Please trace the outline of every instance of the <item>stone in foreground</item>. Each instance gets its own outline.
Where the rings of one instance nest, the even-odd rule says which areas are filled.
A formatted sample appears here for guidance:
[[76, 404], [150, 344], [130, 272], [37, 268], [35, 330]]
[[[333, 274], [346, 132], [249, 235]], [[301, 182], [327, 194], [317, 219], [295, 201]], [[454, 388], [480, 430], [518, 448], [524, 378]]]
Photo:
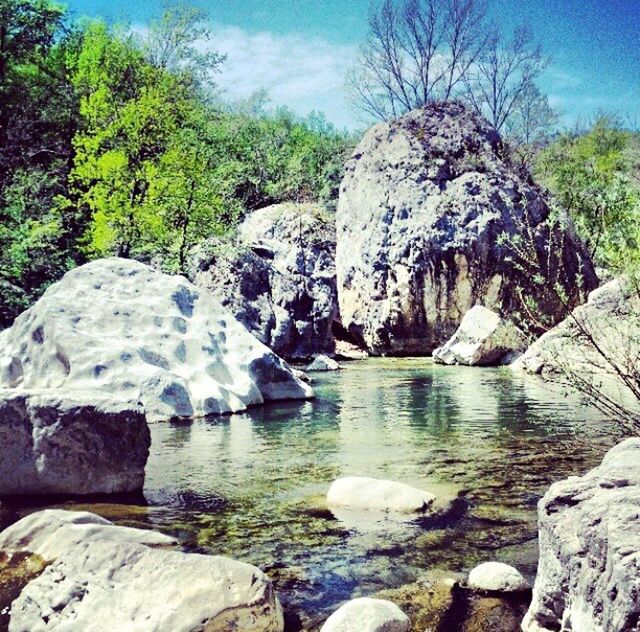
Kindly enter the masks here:
[[482, 591], [507, 593], [522, 592], [530, 590], [531, 586], [517, 569], [509, 565], [498, 562], [486, 562], [477, 566], [470, 572], [467, 583], [470, 588]]
[[78, 545], [101, 541], [117, 543], [133, 543], [151, 546], [170, 546], [178, 544], [174, 538], [155, 531], [119, 526], [91, 512], [47, 509], [26, 516], [0, 533], [0, 551], [10, 554], [24, 552], [36, 554], [46, 561], [52, 561], [64, 555]]
[[436, 362], [449, 365], [489, 366], [503, 363], [506, 358], [511, 358], [525, 350], [527, 343], [526, 337], [515, 325], [498, 314], [482, 306], [476, 305], [466, 313], [457, 331], [444, 345], [433, 352], [433, 357]]
[[353, 476], [339, 479], [333, 482], [327, 494], [327, 501], [329, 505], [357, 510], [376, 511], [385, 511], [401, 513], [421, 513], [429, 509], [436, 499], [433, 494], [402, 483], [374, 478]]
[[68, 272], [61, 281], [51, 286], [34, 306], [19, 316], [12, 327], [0, 333], [0, 387], [22, 389], [64, 389], [66, 395], [76, 391], [97, 391], [142, 403], [147, 421], [194, 417], [240, 411], [269, 400], [309, 398], [313, 390], [294, 376], [290, 367], [255, 338], [214, 299], [182, 277], [162, 274], [139, 262], [111, 257], [90, 263]]
[[553, 485], [538, 504], [540, 558], [531, 605], [522, 625], [524, 632], [548, 632], [562, 629], [577, 632], [629, 632], [639, 630], [640, 611], [640, 438], [627, 440], [610, 450], [600, 466], [581, 477], [571, 477]]
[[52, 392], [31, 393], [9, 390], [0, 392], [0, 495], [45, 494], [105, 494], [135, 492], [143, 489], [144, 471], [150, 447], [150, 433], [141, 408], [134, 402], [121, 402], [101, 394], [67, 393], [63, 396]]
[[389, 601], [371, 598], [357, 598], [346, 603], [330, 616], [321, 628], [321, 632], [409, 632], [411, 626], [409, 618], [396, 605]]
[[306, 369], [307, 372], [325, 372], [336, 371], [340, 369], [338, 362], [326, 356], [321, 355], [316, 357], [310, 365]]
[[[377, 124], [365, 134], [345, 168], [336, 217], [337, 232], [336, 267], [341, 323], [356, 342], [365, 346], [373, 355], [429, 355], [455, 332], [464, 314], [477, 303], [505, 315], [524, 311], [521, 295], [535, 302], [540, 317], [555, 323], [566, 315], [563, 303], [543, 286], [559, 281], [572, 307], [580, 298], [580, 279], [588, 292], [598, 284], [586, 247], [578, 239], [568, 217], [561, 228], [550, 230], [547, 223], [551, 210], [543, 192], [508, 157], [509, 151], [494, 128], [461, 103], [434, 103], [393, 121]], [[563, 274], [558, 276], [557, 264], [561, 262]], [[550, 248], [555, 259], [547, 260]]]
[[159, 550], [136, 544], [98, 541], [79, 545], [50, 565], [40, 576], [28, 583], [11, 607], [9, 632], [45, 632], [55, 629], [79, 632], [98, 628], [105, 632], [132, 630], [139, 632], [189, 632], [195, 630], [219, 631], [280, 632], [284, 628], [282, 612], [269, 579], [255, 567], [226, 558]]

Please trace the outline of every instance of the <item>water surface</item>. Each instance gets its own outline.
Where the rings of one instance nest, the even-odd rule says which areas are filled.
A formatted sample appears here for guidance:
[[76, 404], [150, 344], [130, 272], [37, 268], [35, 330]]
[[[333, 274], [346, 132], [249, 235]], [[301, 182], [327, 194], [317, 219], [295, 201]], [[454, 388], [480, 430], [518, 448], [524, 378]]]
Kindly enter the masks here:
[[[188, 550], [227, 555], [262, 567], [275, 581], [283, 602], [305, 622], [318, 622], [342, 600], [411, 582], [433, 569], [464, 572], [480, 561], [496, 559], [515, 564], [532, 580], [536, 564], [536, 503], [551, 482], [592, 468], [620, 436], [598, 413], [533, 377], [514, 376], [509, 370], [435, 366], [425, 359], [381, 359], [350, 363], [341, 372], [314, 375], [317, 398], [309, 402], [271, 404], [244, 414], [185, 423], [152, 425], [152, 445], [143, 500], [136, 504], [92, 504], [90, 509], [122, 524], [153, 527], [178, 536]], [[464, 499], [464, 508], [439, 521], [398, 522], [376, 515], [343, 513], [335, 516], [323, 502], [330, 481], [344, 475], [365, 475], [398, 480], [434, 491], [440, 497]], [[2, 519], [6, 524], [26, 510], [5, 505]]]

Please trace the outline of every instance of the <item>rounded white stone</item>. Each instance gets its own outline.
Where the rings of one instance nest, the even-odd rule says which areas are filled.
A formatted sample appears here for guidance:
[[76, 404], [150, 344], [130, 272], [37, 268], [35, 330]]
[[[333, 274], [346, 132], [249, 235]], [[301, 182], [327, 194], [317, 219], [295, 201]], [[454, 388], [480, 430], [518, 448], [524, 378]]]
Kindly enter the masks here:
[[346, 603], [330, 616], [322, 627], [320, 632], [408, 632], [411, 627], [410, 621], [400, 608], [391, 602], [384, 600], [369, 598], [357, 598]]
[[498, 562], [485, 562], [475, 567], [469, 574], [468, 583], [469, 587], [477, 590], [503, 592], [518, 592], [525, 591], [530, 589], [530, 585], [517, 569], [509, 565]]

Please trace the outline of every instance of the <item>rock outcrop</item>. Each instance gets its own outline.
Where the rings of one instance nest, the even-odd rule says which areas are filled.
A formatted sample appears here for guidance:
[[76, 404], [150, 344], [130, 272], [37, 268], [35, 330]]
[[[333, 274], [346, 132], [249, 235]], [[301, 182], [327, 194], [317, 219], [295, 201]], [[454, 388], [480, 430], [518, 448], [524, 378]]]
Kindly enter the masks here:
[[522, 625], [525, 632], [547, 632], [561, 630], [580, 632], [630, 632], [640, 629], [640, 531], [639, 527], [640, 503], [640, 439], [628, 439], [611, 450], [600, 465], [582, 477], [572, 477], [553, 485], [538, 504], [540, 557], [531, 606]]
[[322, 627], [320, 632], [409, 632], [411, 625], [409, 618], [402, 612], [398, 606], [389, 601], [371, 598], [357, 598], [346, 603], [330, 616]]
[[466, 313], [457, 331], [443, 346], [434, 350], [433, 357], [436, 362], [451, 365], [485, 366], [506, 363], [517, 355], [525, 350], [527, 342], [526, 336], [511, 322], [485, 307], [477, 305]]
[[323, 372], [336, 371], [340, 369], [338, 362], [326, 356], [322, 355], [315, 357], [313, 361], [306, 369], [307, 372]]
[[149, 430], [141, 407], [134, 402], [120, 402], [104, 395], [77, 392], [60, 394], [49, 392], [25, 394], [12, 390], [0, 392], [0, 495], [45, 494], [90, 494], [135, 492], [143, 489], [145, 468], [151, 442]]
[[[550, 230], [546, 223], [551, 211], [541, 191], [509, 162], [507, 149], [493, 127], [459, 103], [436, 103], [410, 113], [394, 122], [378, 124], [367, 132], [347, 165], [338, 203], [336, 265], [341, 322], [351, 335], [376, 355], [428, 355], [452, 335], [466, 312], [477, 303], [505, 315], [524, 310], [520, 296], [535, 302], [537, 314], [557, 322], [563, 313], [561, 301], [549, 289], [559, 282], [572, 302], [578, 301], [577, 277], [582, 274], [584, 287], [592, 290], [598, 282], [587, 253], [567, 218], [565, 231]], [[522, 254], [538, 263], [521, 270]]]
[[334, 354], [335, 346], [333, 328], [338, 315], [335, 267], [335, 221], [317, 204], [280, 204], [252, 212], [240, 225], [235, 243], [225, 245], [213, 242], [204, 245], [193, 258], [191, 277], [196, 285], [210, 292], [255, 336], [280, 356], [292, 359], [307, 358], [318, 353]]
[[[572, 314], [533, 343], [513, 366], [531, 373], [549, 377], [566, 369], [579, 371], [582, 375], [598, 373], [615, 377], [613, 369], [607, 358], [624, 367], [630, 366], [630, 362], [640, 354], [640, 322], [637, 317], [640, 310], [640, 293], [625, 279], [615, 279], [591, 292], [586, 303], [576, 308]], [[596, 350], [603, 351], [604, 356]]]
[[430, 493], [399, 482], [366, 477], [351, 476], [338, 479], [332, 483], [327, 494], [327, 501], [330, 506], [343, 507], [351, 509], [371, 511], [388, 511], [402, 513], [420, 513], [429, 509], [436, 499], [434, 495]]
[[65, 396], [76, 391], [106, 393], [125, 400], [140, 401], [148, 421], [191, 417], [240, 411], [269, 400], [309, 398], [313, 390], [294, 376], [290, 367], [254, 337], [214, 299], [182, 277], [163, 274], [135, 261], [111, 258], [96, 261], [72, 270], [48, 289], [35, 305], [18, 317], [13, 326], [0, 334], [0, 387], [25, 391], [45, 389], [64, 390]]
[[[13, 534], [0, 533], [0, 541], [12, 553], [37, 551], [49, 564], [40, 575], [29, 580], [11, 605], [8, 629], [12, 632], [45, 632], [52, 629], [117, 631], [129, 629], [139, 632], [169, 632], [199, 630], [236, 630], [240, 632], [281, 632], [284, 627], [282, 611], [270, 581], [258, 568], [226, 558], [184, 553], [147, 546], [170, 543], [157, 540], [160, 535], [114, 526], [92, 514], [69, 512], [49, 512], [49, 516], [30, 518], [30, 525], [18, 523], [12, 527]], [[68, 518], [54, 514], [72, 513]]]
[[489, 592], [512, 593], [522, 592], [530, 590], [531, 586], [517, 569], [512, 566], [498, 562], [485, 562], [475, 567], [469, 574], [467, 584], [471, 589]]

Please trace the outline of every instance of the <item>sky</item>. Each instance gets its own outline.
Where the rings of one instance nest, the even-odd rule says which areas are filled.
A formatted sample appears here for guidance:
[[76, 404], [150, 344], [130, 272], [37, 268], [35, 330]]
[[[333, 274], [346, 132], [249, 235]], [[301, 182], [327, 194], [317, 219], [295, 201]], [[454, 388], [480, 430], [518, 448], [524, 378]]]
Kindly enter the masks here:
[[[302, 117], [313, 110], [323, 111], [336, 126], [353, 129], [362, 125], [362, 120], [347, 102], [344, 86], [345, 75], [355, 62], [359, 47], [366, 35], [369, 0], [190, 0], [189, 4], [204, 8], [210, 16], [214, 48], [228, 56], [216, 81], [230, 100], [246, 98], [258, 89], [265, 88], [273, 105], [286, 105]], [[616, 113], [640, 128], [640, 0], [490, 0], [492, 17], [505, 32], [524, 21], [528, 22], [552, 62], [539, 83], [560, 113], [562, 124], [569, 127], [578, 119], [586, 120], [600, 110]], [[162, 11], [161, 0], [67, 0], [66, 4], [74, 16], [100, 16], [111, 21], [125, 21], [140, 27]]]

